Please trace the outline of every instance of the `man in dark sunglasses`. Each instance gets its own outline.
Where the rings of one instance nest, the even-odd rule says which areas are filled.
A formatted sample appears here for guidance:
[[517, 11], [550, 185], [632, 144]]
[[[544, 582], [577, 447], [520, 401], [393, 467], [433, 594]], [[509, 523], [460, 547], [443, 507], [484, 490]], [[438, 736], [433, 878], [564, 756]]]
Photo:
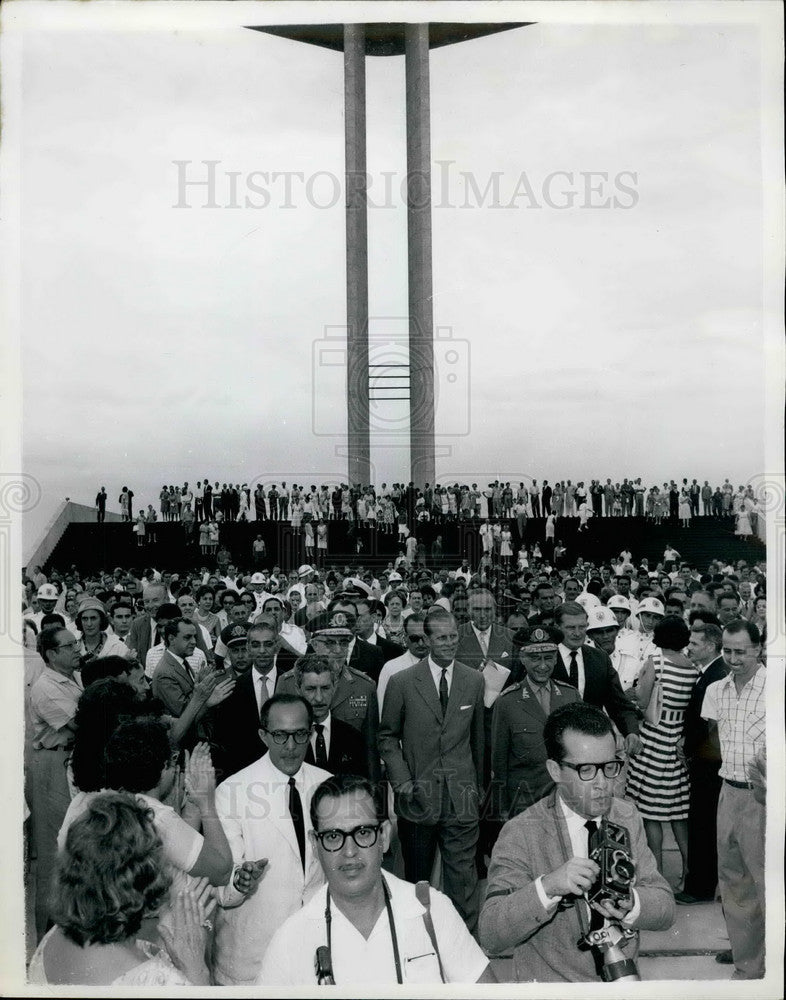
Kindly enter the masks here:
[[[578, 942], [590, 931], [614, 926], [624, 933], [622, 948], [625, 959], [636, 959], [638, 929], [665, 930], [674, 922], [675, 906], [671, 888], [658, 870], [647, 843], [641, 818], [633, 803], [613, 796], [614, 783], [622, 768], [609, 718], [599, 709], [580, 700], [551, 711], [544, 728], [548, 772], [557, 787], [548, 795], [505, 824], [492, 853], [486, 898], [479, 920], [479, 942], [490, 954], [512, 951], [515, 981], [556, 982], [591, 982], [599, 980], [602, 958], [597, 949], [579, 949]], [[626, 831], [635, 874], [628, 896], [589, 904], [586, 895], [596, 884], [601, 868], [589, 856], [592, 837], [605, 831], [604, 821]]]

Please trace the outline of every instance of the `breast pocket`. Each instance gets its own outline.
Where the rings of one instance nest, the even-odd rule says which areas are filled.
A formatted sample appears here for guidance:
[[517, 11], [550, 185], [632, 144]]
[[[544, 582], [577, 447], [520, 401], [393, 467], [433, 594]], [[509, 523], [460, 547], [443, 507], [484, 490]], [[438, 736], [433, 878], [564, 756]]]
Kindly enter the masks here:
[[421, 953], [417, 953], [410, 957], [406, 957], [404, 961], [404, 979], [406, 983], [435, 984], [441, 983], [439, 964], [435, 953], [431, 947]]
[[541, 757], [546, 758], [542, 731], [540, 727], [516, 725], [511, 727], [511, 735], [510, 746], [511, 754], [516, 758], [532, 760]]

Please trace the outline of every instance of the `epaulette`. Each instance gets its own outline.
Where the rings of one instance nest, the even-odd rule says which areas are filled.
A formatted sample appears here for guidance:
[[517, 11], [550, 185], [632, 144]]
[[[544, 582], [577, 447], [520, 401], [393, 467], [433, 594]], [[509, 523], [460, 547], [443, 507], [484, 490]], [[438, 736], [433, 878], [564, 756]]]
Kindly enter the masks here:
[[575, 691], [575, 686], [569, 683], [557, 680], [552, 677], [551, 679], [553, 683], [557, 686], [565, 688], [570, 688], [572, 687]]
[[520, 681], [508, 687], [501, 691], [499, 696], [502, 697], [506, 695], [514, 692], [521, 689], [523, 682]]
[[349, 666], [349, 671], [353, 674], [369, 683], [373, 686], [375, 686], [373, 679], [369, 675], [355, 667]]

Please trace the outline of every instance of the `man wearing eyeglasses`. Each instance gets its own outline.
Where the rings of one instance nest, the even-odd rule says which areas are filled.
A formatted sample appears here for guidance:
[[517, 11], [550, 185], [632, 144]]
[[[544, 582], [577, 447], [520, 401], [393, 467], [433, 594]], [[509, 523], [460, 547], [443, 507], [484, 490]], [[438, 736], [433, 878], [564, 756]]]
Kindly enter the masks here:
[[298, 695], [277, 694], [263, 703], [260, 714], [260, 738], [267, 748], [267, 754], [220, 784], [216, 791], [216, 810], [225, 831], [235, 864], [254, 863], [263, 868], [256, 893], [245, 898], [236, 884], [224, 891], [224, 908], [218, 911], [214, 952], [214, 973], [216, 985], [251, 985], [256, 981], [264, 952], [273, 934], [288, 916], [298, 911], [324, 881], [309, 833], [311, 829], [309, 807], [314, 790], [330, 773], [305, 762], [314, 718], [310, 704]]
[[[514, 982], [591, 982], [599, 980], [600, 960], [593, 950], [581, 950], [577, 943], [589, 930], [600, 929], [608, 920], [626, 929], [666, 930], [674, 921], [675, 905], [670, 887], [658, 871], [653, 856], [647, 845], [642, 821], [633, 803], [613, 796], [614, 781], [622, 769], [610, 720], [600, 709], [582, 702], [575, 702], [552, 711], [544, 727], [548, 772], [556, 786], [552, 793], [509, 821], [503, 828], [492, 853], [486, 898], [479, 920], [479, 942], [491, 954], [513, 950]], [[590, 837], [604, 819], [627, 830], [636, 874], [632, 894], [615, 905], [608, 901], [588, 905], [585, 896], [599, 875], [599, 866], [588, 857]], [[625, 958], [636, 958], [637, 937], [622, 939]]]
[[423, 903], [414, 885], [381, 870], [383, 856], [391, 837], [390, 822], [386, 820], [379, 788], [360, 776], [335, 775], [318, 786], [311, 801], [311, 840], [328, 883], [276, 932], [265, 955], [256, 985], [306, 987], [318, 983], [314, 960], [320, 948], [320, 968], [323, 974], [329, 965], [331, 978], [338, 986], [496, 982], [485, 957], [447, 896], [430, 889]]

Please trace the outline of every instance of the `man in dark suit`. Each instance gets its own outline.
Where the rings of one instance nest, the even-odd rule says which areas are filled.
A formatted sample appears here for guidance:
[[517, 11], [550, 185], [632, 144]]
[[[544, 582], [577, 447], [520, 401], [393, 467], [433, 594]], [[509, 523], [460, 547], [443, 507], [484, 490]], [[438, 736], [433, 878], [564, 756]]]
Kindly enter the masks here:
[[332, 715], [331, 707], [336, 681], [327, 658], [311, 653], [298, 660], [294, 672], [298, 693], [311, 704], [314, 715], [314, 724], [305, 761], [334, 774], [343, 773], [368, 776], [368, 760], [364, 741], [357, 729]]
[[[378, 670], [376, 666], [380, 657], [376, 657], [374, 663], [375, 675], [369, 674], [376, 682], [383, 664], [402, 655], [404, 651], [403, 647], [392, 641], [377, 634], [374, 629], [375, 620], [373, 614], [381, 612], [383, 618], [386, 612], [384, 604], [364, 597], [355, 599], [354, 603], [357, 613], [357, 617], [355, 630], [357, 639], [378, 652], [382, 658], [381, 663]], [[357, 669], [364, 670], [364, 666], [358, 666], [350, 653], [350, 664]]]
[[483, 680], [480, 674], [455, 659], [459, 638], [455, 619], [442, 609], [428, 614], [424, 629], [430, 656], [391, 677], [387, 688], [379, 734], [379, 745], [395, 795], [395, 805], [407, 881], [416, 882], [430, 877], [438, 844], [442, 858], [444, 890], [471, 930], [476, 926], [478, 911], [478, 883], [475, 856], [478, 838], [479, 792], [483, 779]]
[[[455, 659], [480, 672], [484, 682], [484, 757], [483, 790], [488, 789], [491, 781], [491, 739], [493, 706], [500, 693], [523, 678], [523, 670], [513, 648], [512, 633], [505, 627], [496, 623], [496, 601], [489, 590], [477, 590], [470, 593], [468, 604], [469, 622], [459, 628], [459, 642]], [[484, 808], [481, 820], [478, 847], [478, 860], [479, 876], [485, 876], [485, 856], [490, 854], [499, 829], [499, 821], [485, 815], [488, 809]], [[494, 811], [493, 803], [484, 800], [484, 806]]]
[[559, 606], [555, 613], [555, 624], [562, 632], [564, 637], [558, 648], [559, 660], [554, 672], [554, 679], [572, 685], [578, 690], [582, 700], [605, 710], [625, 740], [625, 751], [630, 754], [636, 754], [641, 746], [637, 716], [630, 702], [623, 692], [618, 675], [606, 653], [584, 644], [589, 619], [583, 607], [577, 603], [568, 602]]
[[[221, 638], [228, 650], [229, 669], [225, 672], [234, 676], [236, 680], [235, 688], [229, 698], [215, 709], [213, 714], [210, 740], [212, 761], [216, 771], [216, 779], [219, 783], [252, 763], [268, 751], [259, 734], [259, 707], [256, 694], [254, 671], [269, 674], [275, 640], [271, 629], [268, 634], [259, 633], [254, 636], [255, 646], [252, 654], [248, 637], [253, 626], [248, 622], [231, 624], [222, 630]], [[272, 689], [276, 690], [274, 675]]]
[[700, 717], [707, 686], [726, 677], [728, 669], [720, 652], [722, 641], [722, 631], [718, 626], [696, 620], [692, 626], [687, 654], [701, 672], [692, 692], [684, 720], [684, 755], [688, 764], [691, 779], [688, 825], [688, 844], [687, 871], [683, 891], [675, 893], [677, 903], [684, 905], [714, 901], [718, 879], [717, 838], [717, 811], [722, 782], [719, 774], [721, 755], [717, 726]]

